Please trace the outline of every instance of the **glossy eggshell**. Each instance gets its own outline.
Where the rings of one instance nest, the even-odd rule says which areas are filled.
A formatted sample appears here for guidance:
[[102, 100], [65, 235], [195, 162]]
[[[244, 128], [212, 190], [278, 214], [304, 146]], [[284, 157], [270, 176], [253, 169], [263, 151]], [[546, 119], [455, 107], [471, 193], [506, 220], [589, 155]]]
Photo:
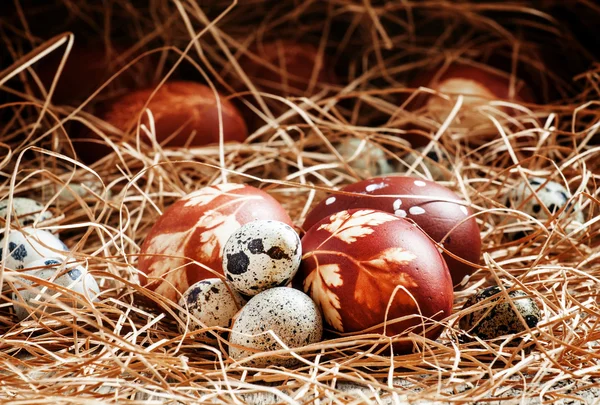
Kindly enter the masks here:
[[[519, 333], [526, 330], [525, 326], [511, 305], [505, 298], [500, 286], [492, 286], [479, 291], [465, 303], [463, 310], [471, 309], [469, 313], [459, 319], [460, 328], [471, 335], [486, 339], [493, 339], [503, 335]], [[508, 291], [508, 295], [519, 313], [529, 328], [534, 328], [542, 318], [540, 310], [535, 301], [524, 292], [520, 290]], [[481, 303], [475, 311], [470, 307]], [[487, 304], [482, 302], [488, 300]]]
[[224, 274], [233, 287], [246, 297], [255, 295], [267, 289], [289, 284], [299, 267], [302, 254], [300, 238], [294, 229], [286, 223], [269, 220], [258, 220], [245, 224], [232, 234], [226, 243], [223, 254], [223, 268]]
[[[245, 122], [236, 107], [221, 93], [218, 100], [210, 87], [194, 82], [174, 81], [165, 83], [152, 95], [156, 89], [150, 88], [133, 91], [103, 106], [98, 114], [100, 118], [117, 129], [126, 133], [135, 134], [138, 121], [150, 129], [150, 122], [144, 108], [151, 110], [153, 117], [155, 134], [157, 142], [167, 147], [200, 146], [219, 143], [220, 126], [219, 117], [222, 116], [223, 142], [243, 141], [247, 138], [248, 132]], [[101, 146], [101, 140], [89, 131], [84, 131], [81, 137], [73, 141], [78, 154], [85, 161], [94, 161], [104, 156], [110, 149]], [[148, 137], [143, 131], [140, 138], [149, 143]], [[107, 128], [106, 133], [111, 136], [111, 130]]]
[[[323, 327], [322, 315], [317, 307], [310, 297], [300, 291], [285, 287], [278, 287], [264, 291], [253, 297], [235, 317], [230, 338], [229, 355], [236, 360], [240, 360], [257, 353], [274, 351], [284, 349], [267, 331], [273, 331], [289, 349], [298, 348], [320, 341], [322, 337]], [[262, 367], [270, 365], [289, 366], [296, 364], [297, 360], [291, 356], [277, 355], [270, 355], [266, 354], [251, 360], [246, 360], [244, 364]]]
[[[28, 226], [46, 221], [52, 218], [53, 216], [52, 212], [48, 210], [44, 210], [44, 205], [32, 199], [20, 197], [14, 197], [12, 203], [11, 222], [14, 223], [18, 222], [22, 226]], [[5, 221], [9, 213], [8, 199], [0, 201], [0, 218]]]
[[[212, 278], [199, 281], [188, 288], [184, 293], [179, 302], [179, 306], [184, 310], [180, 312], [180, 316], [185, 323], [178, 326], [181, 333], [188, 331], [192, 332], [207, 327], [221, 327], [226, 328], [230, 326], [231, 321], [241, 307], [245, 304], [245, 300], [236, 292], [222, 280], [218, 278]], [[211, 342], [215, 340], [214, 336], [207, 332], [194, 334], [194, 339]]]
[[92, 302], [97, 300], [100, 290], [95, 278], [83, 267], [75, 263], [68, 263], [64, 266], [61, 259], [43, 258], [29, 263], [27, 268], [32, 268], [24, 273], [59, 286], [55, 288], [41, 284], [30, 278], [20, 277], [13, 283], [18, 291], [13, 292], [12, 298], [15, 302], [15, 312], [19, 320], [26, 319], [32, 311], [39, 315], [42, 311], [46, 313], [53, 313], [62, 310], [60, 304], [74, 307], [83, 308], [85, 302], [80, 298], [63, 291], [59, 287], [84, 296], [87, 301]]
[[[413, 223], [386, 212], [368, 209], [359, 209], [339, 212], [325, 218], [313, 226], [302, 239], [304, 253], [301, 266], [293, 285], [309, 294], [322, 310], [327, 324], [333, 329], [340, 332], [359, 332], [383, 323], [386, 319], [386, 311], [390, 302], [387, 322], [409, 315], [409, 319], [387, 325], [386, 333], [390, 336], [403, 334], [410, 328], [414, 333], [421, 334], [422, 319], [419, 314], [427, 318], [443, 319], [451, 314], [453, 299], [453, 287], [451, 277], [446, 264], [436, 245]], [[435, 327], [426, 335], [434, 340], [442, 331]], [[399, 343], [396, 350], [409, 351], [413, 345]], [[372, 332], [382, 332], [380, 327]]]
[[15, 270], [26, 268], [32, 262], [46, 258], [64, 258], [68, 253], [69, 249], [58, 237], [46, 231], [27, 227], [20, 230], [11, 229], [8, 238], [8, 253], [4, 252], [5, 237], [0, 240], [0, 261], [5, 260], [4, 264], [7, 268]]
[[311, 88], [310, 84], [312, 77], [315, 77], [315, 86], [321, 83], [336, 83], [335, 75], [325, 56], [320, 58], [318, 48], [310, 44], [296, 42], [289, 40], [276, 40], [278, 41], [264, 43], [251, 48], [251, 52], [262, 60], [260, 61], [246, 56], [240, 60], [240, 64], [245, 73], [259, 89], [283, 96], [291, 95], [296, 96], [305, 95]]
[[[203, 279], [215, 277], [215, 272], [222, 275], [222, 252], [225, 244], [231, 235], [244, 224], [259, 219], [271, 219], [293, 225], [289, 216], [280, 204], [272, 197], [263, 191], [248, 185], [231, 183], [206, 187], [187, 195], [170, 206], [157, 220], [147, 236], [142, 246], [139, 261], [139, 269], [149, 277], [141, 276], [141, 284], [175, 302], [189, 286]], [[214, 271], [214, 273], [194, 263], [189, 260], [194, 260]]]
[[[443, 242], [444, 248], [455, 255], [474, 264], [479, 264], [481, 249], [481, 239], [478, 226], [474, 218], [463, 221], [473, 213], [466, 205], [442, 200], [443, 199], [457, 201], [463, 200], [452, 191], [434, 182], [401, 176], [389, 176], [369, 179], [343, 187], [340, 191], [348, 193], [356, 193], [355, 195], [333, 194], [313, 208], [303, 224], [303, 229], [308, 230], [322, 219], [337, 212], [349, 209], [366, 208], [380, 210], [413, 220], [436, 242]], [[464, 264], [445, 253], [444, 257], [447, 263], [455, 285], [461, 282], [465, 276], [469, 275], [474, 271], [474, 267]], [[452, 229], [460, 223], [459, 227]]]

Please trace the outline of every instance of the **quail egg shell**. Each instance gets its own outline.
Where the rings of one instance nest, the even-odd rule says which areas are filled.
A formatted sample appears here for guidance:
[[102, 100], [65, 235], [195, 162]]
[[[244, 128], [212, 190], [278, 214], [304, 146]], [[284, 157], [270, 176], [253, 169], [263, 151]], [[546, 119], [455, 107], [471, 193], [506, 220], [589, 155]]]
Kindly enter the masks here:
[[[286, 287], [277, 287], [260, 293], [252, 298], [235, 317], [230, 338], [229, 355], [236, 360], [240, 360], [260, 352], [268, 352], [284, 349], [270, 333], [271, 330], [290, 349], [302, 347], [317, 342], [321, 340], [323, 331], [322, 316], [318, 308], [309, 296], [298, 290]], [[270, 354], [266, 353], [248, 360], [246, 364], [257, 366], [277, 365], [284, 366], [291, 366], [298, 361], [289, 354]]]
[[[16, 290], [12, 294], [15, 312], [19, 320], [23, 320], [33, 313], [40, 314], [41, 312], [50, 313], [60, 311], [62, 306], [82, 308], [97, 300], [100, 290], [95, 278], [82, 266], [75, 263], [64, 263], [61, 259], [49, 258], [43, 258], [30, 262], [24, 274], [31, 277], [18, 277], [13, 283]], [[35, 278], [46, 281], [46, 283], [36, 282]], [[56, 288], [48, 286], [48, 282], [55, 284]], [[83, 295], [83, 299], [77, 295]]]
[[[51, 219], [53, 216], [52, 212], [44, 209], [44, 205], [32, 199], [19, 197], [14, 197], [12, 203], [11, 221], [13, 222], [17, 221], [22, 226], [30, 226], [36, 223], [40, 223]], [[8, 203], [8, 199], [0, 201], [0, 218], [6, 220], [10, 210]]]
[[[479, 337], [482, 339], [493, 339], [500, 336], [522, 332], [526, 329], [519, 317], [511, 305], [505, 298], [499, 286], [492, 286], [479, 291], [465, 303], [463, 310], [467, 309], [483, 301], [490, 299], [487, 303], [481, 304], [480, 308], [470, 312], [461, 318], [459, 322], [459, 327], [471, 335]], [[529, 328], [534, 328], [541, 319], [541, 312], [535, 301], [524, 292], [520, 290], [507, 291], [509, 297]]]
[[[179, 301], [179, 306], [184, 310], [179, 312], [182, 320], [187, 321], [185, 325], [180, 325], [179, 328], [181, 333], [188, 331], [195, 331], [207, 327], [221, 327], [226, 328], [230, 326], [231, 321], [240, 308], [245, 304], [245, 300], [234, 290], [219, 278], [212, 278], [199, 281], [188, 288], [184, 293]], [[194, 338], [210, 341], [215, 339], [208, 333], [196, 334]]]
[[395, 172], [394, 166], [389, 163], [388, 158], [383, 150], [372, 143], [356, 138], [345, 138], [335, 146], [337, 151], [358, 174], [368, 177], [378, 175], [389, 174]]
[[64, 258], [69, 250], [67, 246], [57, 237], [49, 232], [43, 230], [31, 228], [22, 228], [22, 231], [11, 229], [8, 235], [7, 252], [3, 252], [6, 236], [0, 242], [0, 263], [3, 259], [6, 267], [15, 270], [22, 269], [28, 267], [31, 262], [46, 258]]
[[[562, 185], [553, 181], [548, 181], [543, 178], [536, 177], [528, 179], [528, 184], [523, 181], [511, 190], [507, 199], [506, 205], [526, 213], [539, 220], [545, 220], [549, 218], [548, 212], [553, 215], [566, 206], [565, 210], [569, 212], [578, 223], [584, 223], [584, 218], [583, 213], [579, 205], [570, 202], [570, 192]], [[532, 189], [536, 195], [532, 196]]]
[[[446, 179], [447, 176], [446, 171], [451, 171], [451, 167], [450, 163], [446, 158], [442, 149], [439, 146], [435, 145], [425, 154], [424, 154], [426, 147], [420, 147], [403, 157], [404, 162], [410, 167], [418, 161], [418, 163], [415, 170], [420, 173], [427, 174], [428, 172], [433, 180], [441, 180]], [[409, 169], [404, 164], [403, 170]]]
[[223, 253], [223, 271], [228, 280], [236, 290], [247, 296], [253, 296], [267, 289], [288, 284], [297, 272], [301, 261], [302, 249], [299, 236], [292, 227], [282, 222], [271, 220], [258, 220], [246, 224], [233, 233], [225, 245]]

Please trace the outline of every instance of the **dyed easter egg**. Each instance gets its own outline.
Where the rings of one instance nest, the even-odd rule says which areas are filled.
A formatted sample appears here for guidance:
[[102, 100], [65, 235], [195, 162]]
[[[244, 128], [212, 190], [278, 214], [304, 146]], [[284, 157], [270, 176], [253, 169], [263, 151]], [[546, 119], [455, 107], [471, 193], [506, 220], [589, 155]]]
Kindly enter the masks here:
[[[171, 205], [157, 220], [147, 236], [142, 246], [138, 266], [146, 276], [142, 276], [140, 282], [145, 286], [174, 301], [194, 283], [207, 278], [214, 278], [216, 274], [223, 274], [223, 249], [230, 236], [243, 225], [254, 220], [266, 219], [277, 220], [292, 226], [292, 221], [281, 205], [272, 197], [263, 191], [248, 185], [231, 183], [206, 187], [191, 193]], [[191, 261], [197, 261], [200, 265]]]

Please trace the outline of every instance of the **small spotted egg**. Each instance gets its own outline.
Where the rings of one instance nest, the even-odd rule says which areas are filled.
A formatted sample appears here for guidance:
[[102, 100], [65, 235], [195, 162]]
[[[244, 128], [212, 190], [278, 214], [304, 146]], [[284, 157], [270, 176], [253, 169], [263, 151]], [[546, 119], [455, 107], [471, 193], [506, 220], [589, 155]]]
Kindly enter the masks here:
[[85, 181], [81, 183], [72, 183], [64, 186], [56, 184], [52, 184], [46, 187], [45, 192], [49, 195], [54, 195], [58, 193], [57, 201], [58, 201], [64, 204], [68, 204], [76, 201], [77, 196], [83, 199], [94, 197], [93, 196], [92, 192], [97, 194], [109, 201], [113, 196], [111, 191], [103, 188], [102, 184], [98, 181], [93, 181]]
[[[263, 292], [253, 297], [235, 317], [230, 338], [229, 355], [237, 361], [259, 352], [266, 352], [284, 349], [270, 333], [271, 330], [289, 348], [299, 348], [317, 342], [321, 340], [323, 331], [322, 316], [315, 303], [305, 294], [298, 290], [286, 287], [277, 287]], [[289, 355], [279, 354], [275, 355], [264, 354], [248, 361], [248, 365], [261, 366], [274, 365], [289, 366], [294, 364], [298, 361]]]
[[15, 270], [22, 269], [28, 267], [31, 262], [45, 258], [61, 258], [65, 257], [69, 249], [58, 237], [46, 231], [32, 228], [22, 228], [21, 231], [13, 229], [10, 230], [7, 243], [8, 251], [4, 253], [5, 236], [0, 242], [0, 261], [5, 260], [4, 264], [8, 268]]
[[[15, 312], [19, 320], [23, 320], [31, 314], [52, 313], [60, 311], [65, 306], [70, 307], [83, 308], [96, 300], [100, 292], [99, 287], [94, 277], [82, 266], [75, 263], [63, 263], [60, 259], [50, 258], [43, 258], [29, 263], [25, 272], [21, 273], [29, 277], [18, 276], [13, 283], [15, 290], [12, 294]], [[48, 285], [49, 282], [57, 286], [53, 288]], [[43, 280], [46, 282], [39, 282], [35, 279]]]
[[[554, 215], [565, 206], [567, 211], [570, 210], [573, 217], [577, 222], [584, 223], [584, 218], [583, 213], [579, 205], [570, 202], [570, 192], [562, 185], [552, 181], [548, 181], [543, 178], [535, 177], [528, 179], [528, 185], [525, 181], [520, 183], [510, 191], [506, 201], [506, 206], [518, 209], [526, 213], [539, 220], [545, 220], [549, 218], [549, 214]], [[532, 197], [532, 189], [536, 193]]]
[[[498, 286], [492, 286], [479, 291], [466, 302], [463, 308], [465, 310], [485, 300], [489, 301], [474, 310], [470, 309], [469, 313], [461, 318], [459, 322], [459, 327], [471, 335], [477, 336], [483, 339], [492, 339], [504, 335], [519, 333], [526, 329], [510, 302], [506, 301], [502, 289]], [[521, 290], [508, 291], [509, 297], [529, 328], [534, 328], [541, 319], [541, 312], [534, 300]]]
[[[245, 303], [245, 300], [236, 292], [226, 285], [224, 281], [218, 278], [212, 278], [199, 281], [188, 288], [184, 293], [179, 301], [179, 305], [184, 310], [180, 312], [180, 318], [187, 323], [179, 326], [180, 332], [193, 331], [208, 327], [221, 327], [226, 328], [230, 326], [231, 321], [234, 316]], [[195, 339], [213, 341], [215, 338], [208, 333], [203, 333], [194, 335]]]
[[341, 156], [347, 161], [348, 165], [364, 177], [394, 173], [395, 171], [394, 167], [389, 163], [388, 158], [382, 149], [373, 143], [356, 138], [346, 138], [334, 146]]
[[[11, 222], [17, 222], [22, 226], [30, 226], [36, 223], [40, 223], [51, 219], [53, 216], [52, 212], [44, 209], [44, 205], [32, 199], [19, 197], [14, 197], [12, 203]], [[9, 213], [10, 209], [8, 205], [8, 199], [0, 201], [0, 217], [5, 221]]]
[[433, 180], [445, 180], [448, 176], [447, 172], [451, 171], [451, 164], [446, 158], [445, 153], [439, 146], [435, 145], [425, 154], [423, 153], [427, 147], [419, 147], [402, 158], [405, 163], [401, 170], [404, 171], [409, 168], [405, 165], [411, 166], [417, 162], [419, 162], [415, 168], [416, 172], [426, 174], [426, 175], [430, 174]]
[[270, 220], [258, 220], [246, 224], [233, 233], [225, 245], [223, 253], [223, 269], [225, 275], [235, 289], [247, 296], [253, 296], [264, 290], [275, 287], [287, 285], [295, 275], [299, 267], [302, 253], [300, 238], [293, 228], [282, 222]]

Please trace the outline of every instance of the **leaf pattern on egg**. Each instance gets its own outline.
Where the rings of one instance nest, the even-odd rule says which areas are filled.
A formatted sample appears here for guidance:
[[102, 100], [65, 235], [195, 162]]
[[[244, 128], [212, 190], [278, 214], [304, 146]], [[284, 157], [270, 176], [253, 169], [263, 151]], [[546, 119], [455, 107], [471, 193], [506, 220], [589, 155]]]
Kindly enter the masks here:
[[[398, 247], [393, 247], [378, 253], [368, 260], [359, 262], [358, 265], [359, 272], [357, 277], [354, 297], [357, 302], [364, 305], [372, 311], [379, 311], [380, 308], [386, 308], [388, 304], [388, 299], [384, 297], [391, 297], [397, 286], [401, 286], [405, 288], [413, 288], [419, 285], [406, 273], [397, 273], [389, 271], [390, 266], [399, 265], [403, 266], [413, 261], [416, 257], [413, 253]], [[413, 299], [405, 293], [403, 289], [401, 289], [395, 293], [394, 301], [405, 305], [414, 306], [415, 304]], [[375, 291], [380, 292], [375, 295]]]
[[318, 229], [330, 232], [332, 237], [336, 238], [348, 244], [352, 244], [358, 239], [372, 234], [374, 231], [373, 227], [380, 225], [384, 223], [399, 220], [396, 216], [383, 212], [371, 210], [359, 210], [351, 214], [346, 211], [339, 212], [331, 216], [329, 222], [321, 225]]
[[[244, 188], [244, 184], [226, 183], [228, 184], [223, 184], [206, 187], [195, 192], [191, 193], [184, 198], [185, 203], [184, 206], [201, 206], [206, 205], [212, 202], [213, 200], [222, 195], [227, 195], [227, 193], [233, 190]], [[231, 195], [236, 197], [239, 195]]]
[[321, 308], [326, 319], [329, 324], [339, 331], [344, 331], [343, 326], [339, 310], [341, 306], [339, 298], [331, 289], [331, 287], [340, 287], [344, 283], [340, 273], [340, 268], [339, 264], [325, 264], [313, 269], [303, 283], [303, 287], [305, 292], [312, 297]]

